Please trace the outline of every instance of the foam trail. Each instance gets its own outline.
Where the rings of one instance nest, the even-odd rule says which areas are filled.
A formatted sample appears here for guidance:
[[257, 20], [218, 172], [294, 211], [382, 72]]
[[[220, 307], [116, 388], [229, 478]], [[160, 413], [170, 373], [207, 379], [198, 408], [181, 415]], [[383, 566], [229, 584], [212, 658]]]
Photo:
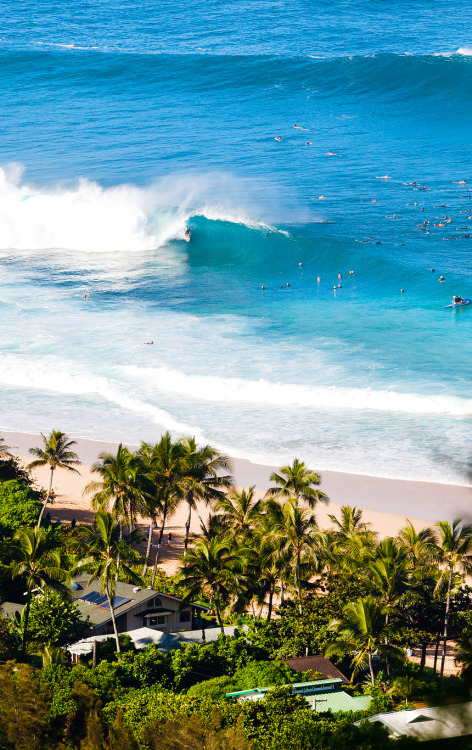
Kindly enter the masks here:
[[91, 397], [100, 397], [129, 411], [146, 415], [159, 425], [174, 432], [194, 434], [200, 442], [204, 442], [202, 433], [197, 429], [175, 419], [165, 410], [131, 396], [121, 387], [108, 378], [87, 373], [80, 369], [76, 364], [50, 357], [27, 361], [15, 355], [3, 355], [0, 367], [0, 383], [17, 388], [34, 389], [67, 395]]
[[122, 369], [134, 380], [143, 380], [162, 391], [213, 402], [263, 404], [279, 406], [311, 407], [319, 409], [370, 410], [411, 414], [451, 415], [464, 418], [472, 415], [472, 399], [443, 395], [429, 396], [385, 390], [331, 386], [316, 386], [276, 383], [261, 379], [257, 381], [249, 381], [233, 378], [187, 375], [179, 371], [166, 368], [144, 369], [130, 366]]

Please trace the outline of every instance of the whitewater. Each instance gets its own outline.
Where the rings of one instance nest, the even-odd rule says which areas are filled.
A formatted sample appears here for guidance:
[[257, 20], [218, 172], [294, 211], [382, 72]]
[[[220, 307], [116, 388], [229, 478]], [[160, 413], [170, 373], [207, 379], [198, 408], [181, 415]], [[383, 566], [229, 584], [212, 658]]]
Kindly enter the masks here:
[[158, 439], [163, 430], [192, 435], [231, 454], [274, 465], [299, 457], [315, 469], [468, 484], [472, 425], [470, 310], [442, 310], [455, 293], [471, 298], [472, 199], [469, 136], [472, 107], [472, 25], [457, 2], [419, 3], [414, 9], [404, 0], [359, 9], [347, 0], [301, 5], [291, 2], [186, 3], [185, 10], [166, 2], [124, 6], [111, 0], [85, 13], [79, 29], [71, 9], [44, 2], [35, 12], [0, 1], [3, 23], [0, 53], [3, 136], [0, 145], [0, 429], [35, 433], [56, 428], [78, 437], [129, 443]]

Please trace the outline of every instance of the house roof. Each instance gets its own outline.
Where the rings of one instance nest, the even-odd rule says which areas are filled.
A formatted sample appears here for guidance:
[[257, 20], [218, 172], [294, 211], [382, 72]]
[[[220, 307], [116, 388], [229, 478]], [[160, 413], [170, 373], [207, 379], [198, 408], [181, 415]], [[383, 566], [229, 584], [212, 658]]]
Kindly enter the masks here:
[[311, 704], [314, 711], [319, 712], [325, 712], [329, 710], [334, 713], [351, 711], [355, 712], [360, 711], [367, 710], [372, 700], [372, 696], [360, 696], [354, 697], [342, 690], [332, 692], [324, 693], [312, 696], [305, 696], [307, 701]]
[[414, 709], [380, 714], [369, 717], [369, 722], [379, 722], [386, 726], [390, 736], [395, 737], [406, 735], [422, 741], [472, 735], [472, 702], [429, 708]]
[[[335, 689], [341, 684], [342, 680], [337, 678], [323, 680], [309, 681], [297, 683], [292, 683], [286, 686], [292, 688], [295, 693], [300, 694], [308, 694], [310, 695], [317, 694], [324, 689]], [[274, 686], [269, 686], [265, 687], [255, 687], [251, 689], [229, 693], [226, 696], [248, 696], [251, 694], [265, 695]]]
[[[75, 578], [72, 592], [76, 605], [84, 619], [88, 618], [93, 626], [101, 625], [111, 620], [110, 610], [105, 601], [103, 606], [82, 599], [100, 590], [98, 581], [93, 581], [87, 586], [88, 579]], [[116, 584], [115, 597], [120, 597], [124, 600], [115, 607], [115, 616], [119, 616], [140, 604], [154, 598], [165, 597], [181, 605], [182, 599], [175, 596], [148, 588], [141, 589], [130, 584], [118, 581]], [[192, 603], [187, 605], [200, 610], [205, 610], [205, 607]]]
[[[202, 630], [192, 631], [186, 631], [175, 633], [166, 633], [152, 628], [142, 627], [125, 633], [130, 636], [136, 648], [141, 649], [146, 647], [152, 643], [156, 644], [163, 653], [189, 645], [203, 642]], [[68, 650], [72, 653], [76, 655], [86, 654], [92, 652], [92, 644], [94, 640], [99, 641], [105, 640], [109, 638], [114, 638], [114, 635], [103, 635], [99, 636], [93, 636], [79, 641], [68, 646]], [[209, 643], [217, 640], [221, 632], [219, 627], [205, 628], [205, 642]], [[234, 634], [236, 626], [225, 627], [225, 634], [229, 636]]]
[[345, 684], [349, 682], [347, 679], [333, 663], [329, 659], [319, 655], [313, 655], [315, 656], [302, 657], [289, 659], [285, 659], [284, 662], [293, 669], [300, 672], [304, 672], [310, 670], [314, 673], [316, 672], [321, 673], [322, 678], [341, 678]]
[[[303, 696], [315, 712], [325, 712], [329, 710], [333, 712], [362, 711], [369, 707], [372, 697], [368, 696], [353, 697], [341, 689], [342, 678], [333, 678], [329, 679], [318, 680], [301, 683], [295, 683], [291, 685], [294, 693]], [[225, 697], [234, 697], [241, 699], [257, 700], [264, 697], [271, 688], [265, 687], [229, 693]]]

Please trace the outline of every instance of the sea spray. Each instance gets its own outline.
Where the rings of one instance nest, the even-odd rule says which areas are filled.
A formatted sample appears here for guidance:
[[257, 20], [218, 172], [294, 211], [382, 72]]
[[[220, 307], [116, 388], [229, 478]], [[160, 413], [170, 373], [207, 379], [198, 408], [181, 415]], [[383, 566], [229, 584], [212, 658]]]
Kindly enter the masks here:
[[110, 253], [119, 252], [149, 252], [166, 246], [173, 239], [183, 239], [190, 217], [194, 215], [206, 216], [210, 219], [242, 224], [255, 228], [276, 229], [256, 218], [257, 207], [251, 202], [247, 182], [222, 173], [208, 174], [172, 175], [143, 188], [125, 184], [107, 188], [86, 179], [80, 179], [74, 186], [38, 187], [23, 181], [23, 170], [21, 165], [14, 164], [0, 170], [0, 251], [38, 251], [51, 250]]

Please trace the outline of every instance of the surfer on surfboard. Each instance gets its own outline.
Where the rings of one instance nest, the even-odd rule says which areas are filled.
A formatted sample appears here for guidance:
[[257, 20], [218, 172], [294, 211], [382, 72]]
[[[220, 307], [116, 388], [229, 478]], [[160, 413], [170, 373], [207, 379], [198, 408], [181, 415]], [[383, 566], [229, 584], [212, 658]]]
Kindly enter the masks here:
[[185, 233], [185, 239], [188, 243], [190, 241], [191, 233], [191, 229], [189, 228], [188, 227]]

